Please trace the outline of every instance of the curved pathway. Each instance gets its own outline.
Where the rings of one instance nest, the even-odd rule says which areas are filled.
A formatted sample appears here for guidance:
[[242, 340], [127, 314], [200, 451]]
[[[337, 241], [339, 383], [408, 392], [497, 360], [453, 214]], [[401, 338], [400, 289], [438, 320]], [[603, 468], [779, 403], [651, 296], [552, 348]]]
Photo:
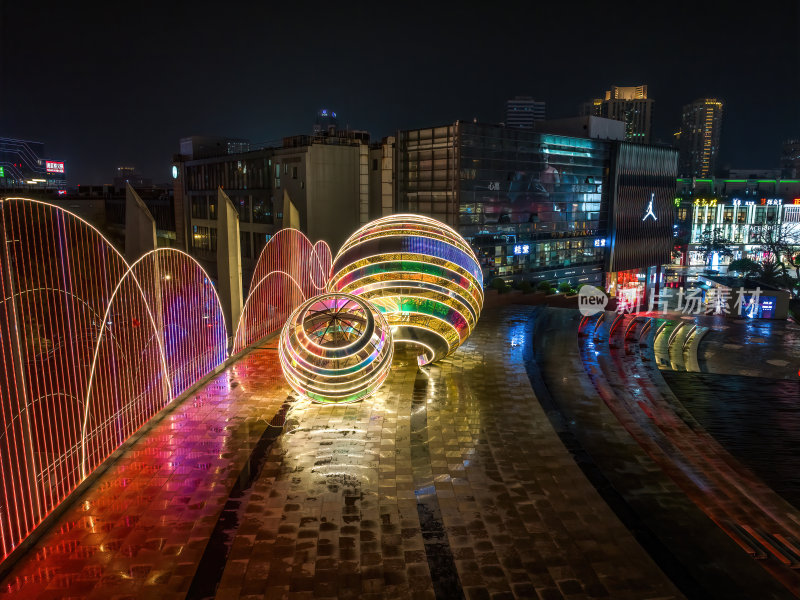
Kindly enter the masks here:
[[[763, 560], [759, 563], [792, 594], [797, 595], [800, 588], [800, 575], [794, 568], [800, 559], [795, 553], [800, 537], [800, 513], [740, 464], [699, 426], [674, 395], [652, 363], [653, 353], [648, 352], [642, 361], [642, 345], [622, 339], [619, 333], [624, 327], [614, 330], [601, 326], [599, 331], [581, 338], [580, 348], [583, 361], [601, 397], [625, 428], [649, 455], [681, 488], [744, 552]], [[688, 333], [676, 334], [671, 354], [674, 363], [682, 352]], [[634, 317], [626, 316], [622, 323]]]

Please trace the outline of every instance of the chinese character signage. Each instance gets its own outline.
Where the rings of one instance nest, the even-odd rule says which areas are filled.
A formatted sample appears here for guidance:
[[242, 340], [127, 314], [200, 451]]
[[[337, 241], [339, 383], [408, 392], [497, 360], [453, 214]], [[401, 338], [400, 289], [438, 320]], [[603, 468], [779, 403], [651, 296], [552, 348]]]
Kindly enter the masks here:
[[[748, 318], [773, 318], [777, 300], [776, 296], [763, 296], [759, 287], [754, 290], [718, 288], [685, 290], [681, 287], [675, 295], [672, 288], [664, 288], [657, 292], [651, 292], [647, 304], [647, 310], [651, 312], [658, 311], [665, 315], [668, 309], [688, 315], [721, 315], [744, 316]], [[620, 313], [637, 313], [645, 305], [644, 291], [637, 288], [626, 288], [619, 287], [617, 291], [617, 304], [616, 311]]]
[[65, 172], [64, 163], [65, 162], [53, 161], [48, 160], [46, 163], [46, 171], [49, 173], [58, 173], [62, 174]]
[[514, 254], [517, 255], [526, 255], [530, 253], [530, 245], [528, 244], [523, 244], [521, 245], [515, 245], [514, 248]]

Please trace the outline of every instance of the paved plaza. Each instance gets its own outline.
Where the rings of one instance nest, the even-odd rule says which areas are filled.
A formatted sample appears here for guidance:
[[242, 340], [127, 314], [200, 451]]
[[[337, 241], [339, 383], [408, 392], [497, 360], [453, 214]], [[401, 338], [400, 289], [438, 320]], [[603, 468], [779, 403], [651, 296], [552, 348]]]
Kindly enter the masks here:
[[[412, 348], [399, 346], [387, 383], [367, 402], [336, 406], [301, 401], [282, 378], [273, 337], [176, 405], [104, 472], [0, 582], [1, 598], [536, 598], [541, 599], [796, 598], [797, 564], [770, 551], [768, 545], [797, 544], [800, 513], [778, 493], [794, 499], [791, 469], [764, 470], [764, 480], [788, 484], [768, 486], [759, 476], [760, 463], [735, 443], [740, 420], [728, 418], [714, 395], [720, 375], [690, 371], [689, 365], [715, 366], [719, 348], [737, 334], [760, 339], [764, 324], [707, 322], [699, 344], [672, 322], [633, 315], [583, 320], [576, 310], [513, 306], [485, 310], [476, 330], [457, 352], [439, 363], [419, 369]], [[755, 350], [762, 358], [795, 346], [796, 326], [783, 324], [773, 342]], [[774, 363], [768, 377], [735, 384], [770, 386], [795, 386]], [[664, 346], [667, 336], [686, 353]], [[679, 363], [687, 371], [664, 372]], [[784, 442], [776, 436], [774, 453]]]
[[524, 363], [531, 310], [523, 306], [486, 312], [469, 341], [443, 363], [420, 370], [413, 354], [399, 352], [386, 385], [367, 402], [345, 406], [314, 405], [297, 401], [281, 377], [273, 344], [266, 343], [179, 405], [106, 472], [2, 582], [3, 598], [247, 597], [252, 598], [597, 598], [662, 599], [683, 597], [615, 515], [577, 465], [548, 420], [531, 387]]

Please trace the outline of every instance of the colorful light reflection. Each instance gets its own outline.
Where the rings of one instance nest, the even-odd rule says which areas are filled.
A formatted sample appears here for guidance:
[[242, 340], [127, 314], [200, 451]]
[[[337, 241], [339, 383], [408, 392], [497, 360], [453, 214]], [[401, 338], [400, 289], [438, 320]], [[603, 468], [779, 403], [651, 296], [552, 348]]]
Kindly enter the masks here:
[[131, 267], [98, 230], [70, 212], [46, 203], [20, 198], [0, 199], [0, 445], [0, 563], [90, 473], [160, 409], [227, 358], [225, 325], [218, 297], [207, 275], [194, 259], [177, 250], [163, 249], [148, 253]]

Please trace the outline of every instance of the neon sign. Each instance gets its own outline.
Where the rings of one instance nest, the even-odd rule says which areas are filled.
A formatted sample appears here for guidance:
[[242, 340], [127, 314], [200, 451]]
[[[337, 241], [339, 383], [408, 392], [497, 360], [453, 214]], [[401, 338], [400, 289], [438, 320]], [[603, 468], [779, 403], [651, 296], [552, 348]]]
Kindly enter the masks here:
[[514, 254], [517, 255], [526, 255], [530, 253], [530, 245], [526, 244], [521, 244], [523, 245], [515, 245], [514, 248]]
[[51, 161], [47, 160], [46, 163], [46, 171], [49, 173], [58, 173], [63, 174], [65, 171], [64, 162], [56, 161]]
[[605, 239], [595, 239], [594, 242], [594, 247], [606, 247], [606, 244], [607, 240]]
[[651, 197], [648, 204], [647, 209], [642, 221], [645, 221], [648, 217], [652, 217], [654, 221], [657, 221], [657, 218], [653, 211], [654, 193], [651, 193]]

